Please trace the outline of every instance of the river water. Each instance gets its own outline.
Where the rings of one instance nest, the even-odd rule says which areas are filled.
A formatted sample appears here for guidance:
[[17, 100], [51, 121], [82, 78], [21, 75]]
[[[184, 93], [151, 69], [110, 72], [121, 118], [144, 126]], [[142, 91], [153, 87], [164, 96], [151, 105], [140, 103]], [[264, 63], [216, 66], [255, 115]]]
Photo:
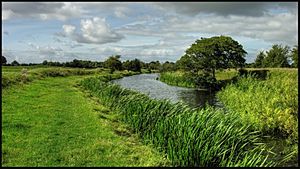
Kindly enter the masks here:
[[190, 88], [186, 88], [174, 86], [171, 86], [156, 79], [158, 78], [159, 74], [143, 74], [125, 77], [111, 81], [114, 83], [121, 85], [122, 87], [132, 89], [148, 95], [152, 98], [157, 99], [167, 99], [174, 103], [177, 102], [182, 101], [191, 106], [192, 107], [203, 107], [207, 103], [213, 106], [221, 106], [221, 103], [217, 99], [214, 92]]

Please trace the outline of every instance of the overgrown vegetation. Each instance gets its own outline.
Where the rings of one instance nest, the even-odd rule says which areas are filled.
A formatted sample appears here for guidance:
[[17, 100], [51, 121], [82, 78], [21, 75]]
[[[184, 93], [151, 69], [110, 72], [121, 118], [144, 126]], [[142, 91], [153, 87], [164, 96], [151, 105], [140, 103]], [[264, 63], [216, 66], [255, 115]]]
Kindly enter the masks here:
[[267, 153], [264, 148], [264, 145], [258, 145], [258, 133], [254, 131], [249, 131], [249, 126], [241, 123], [237, 115], [231, 114], [230, 116], [219, 110], [211, 108], [203, 109], [193, 109], [181, 103], [173, 104], [165, 100], [157, 100], [151, 99], [147, 96], [127, 89], [122, 88], [118, 85], [107, 83], [108, 79], [103, 76], [98, 78], [89, 78], [82, 81], [81, 84], [84, 88], [89, 90], [94, 95], [99, 98], [102, 103], [111, 108], [120, 114], [121, 120], [130, 125], [135, 132], [148, 144], [152, 144], [159, 150], [167, 154], [167, 158], [170, 159], [174, 166], [264, 166], [275, 165], [272, 161], [267, 161]]
[[234, 84], [229, 85], [217, 94], [219, 98], [230, 110], [238, 112], [245, 123], [252, 123], [255, 128], [261, 131], [283, 136], [291, 136], [295, 142], [298, 139], [298, 75], [297, 70], [276, 70], [271, 70], [268, 73], [268, 78], [265, 80], [260, 80], [251, 76], [241, 78]]
[[296, 44], [292, 49], [288, 46], [285, 46], [277, 44], [274, 44], [270, 50], [266, 51], [260, 51], [257, 56], [254, 62], [249, 65], [256, 68], [271, 67], [298, 67], [298, 47]]
[[[185, 87], [191, 87], [208, 88], [213, 87], [214, 89], [219, 88], [223, 85], [223, 81], [228, 81], [232, 79], [234, 77], [238, 75], [237, 71], [233, 69], [228, 69], [224, 70], [220, 70], [216, 71], [216, 78], [212, 78], [211, 76], [194, 76], [188, 72], [182, 71], [164, 72], [160, 73], [159, 80], [166, 83], [170, 85]], [[202, 83], [198, 81], [202, 79]]]

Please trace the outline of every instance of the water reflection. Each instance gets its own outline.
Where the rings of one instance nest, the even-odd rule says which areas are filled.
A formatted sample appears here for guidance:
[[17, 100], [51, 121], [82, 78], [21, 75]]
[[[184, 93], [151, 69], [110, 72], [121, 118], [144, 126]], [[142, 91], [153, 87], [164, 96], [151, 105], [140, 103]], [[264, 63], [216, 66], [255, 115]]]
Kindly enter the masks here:
[[208, 105], [219, 106], [220, 104], [216, 98], [215, 93], [207, 91], [188, 88], [179, 87], [173, 86], [168, 85], [158, 80], [156, 80], [159, 74], [142, 74], [126, 77], [119, 79], [115, 80], [112, 82], [120, 85], [125, 88], [129, 88], [147, 94], [151, 97], [157, 99], [167, 99], [174, 103], [180, 101], [182, 101], [193, 107], [203, 107], [207, 101]]

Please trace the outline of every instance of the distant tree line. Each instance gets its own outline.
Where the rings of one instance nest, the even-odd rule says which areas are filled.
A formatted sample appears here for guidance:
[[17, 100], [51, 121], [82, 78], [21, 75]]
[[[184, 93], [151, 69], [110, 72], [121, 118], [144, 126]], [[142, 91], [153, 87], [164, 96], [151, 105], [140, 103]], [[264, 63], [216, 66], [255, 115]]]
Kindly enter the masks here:
[[256, 57], [255, 61], [252, 63], [246, 63], [244, 58], [247, 53], [239, 43], [230, 37], [224, 36], [218, 36], [220, 37], [204, 38], [197, 40], [186, 51], [186, 52], [176, 63], [167, 61], [163, 63], [156, 61], [152, 61], [148, 63], [136, 59], [123, 61], [120, 60], [121, 56], [119, 55], [114, 55], [102, 62], [85, 60], [74, 59], [73, 61], [65, 62], [54, 62], [46, 60], [39, 64], [37, 63], [19, 63], [15, 60], [9, 64], [4, 56], [1, 57], [1, 65], [16, 66], [26, 66], [39, 65], [54, 66], [80, 68], [109, 68], [113, 72], [116, 70], [128, 70], [141, 72], [141, 69], [145, 69], [149, 71], [157, 71], [161, 72], [170, 71], [174, 71], [180, 69], [190, 72], [193, 76], [200, 70], [209, 76], [215, 77], [215, 70], [230, 68], [234, 68], [251, 67], [255, 68], [276, 67], [298, 67], [298, 46], [294, 46], [291, 50], [290, 47], [276, 44], [268, 51], [260, 51]]
[[122, 57], [119, 55], [115, 55], [111, 56], [106, 60], [102, 62], [100, 61], [81, 60], [75, 59], [73, 61], [65, 62], [49, 61], [45, 60], [41, 63], [19, 63], [19, 62], [15, 60], [8, 64], [6, 59], [3, 55], [1, 59], [1, 63], [2, 65], [11, 66], [32, 66], [37, 65], [52, 66], [63, 67], [82, 68], [108, 68], [113, 72], [116, 70], [128, 70], [132, 71], [141, 72], [141, 69], [145, 69], [149, 71], [149, 72], [154, 71], [172, 71], [177, 70], [175, 63], [173, 62], [166, 61], [165, 63], [161, 63], [158, 61], [152, 61], [148, 63], [138, 60], [140, 59], [127, 60], [122, 62], [120, 59]]
[[288, 46], [278, 45], [280, 44], [276, 44], [272, 46], [272, 48], [268, 51], [260, 51], [256, 57], [254, 63], [248, 64], [247, 67], [261, 68], [270, 67], [298, 67], [298, 47], [297, 45], [292, 48], [292, 49]]

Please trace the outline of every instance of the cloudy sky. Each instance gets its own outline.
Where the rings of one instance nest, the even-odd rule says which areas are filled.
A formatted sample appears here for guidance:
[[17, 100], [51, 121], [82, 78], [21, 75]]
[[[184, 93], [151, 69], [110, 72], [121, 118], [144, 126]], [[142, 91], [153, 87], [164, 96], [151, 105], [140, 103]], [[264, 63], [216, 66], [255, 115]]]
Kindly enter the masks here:
[[241, 44], [248, 53], [246, 62], [252, 62], [259, 51], [269, 49], [274, 44], [288, 45], [292, 47], [298, 43], [298, 2], [292, 2], [116, 2], [30, 2], [2, 2], [2, 54], [7, 58], [8, 62], [15, 60], [22, 63], [39, 63], [45, 60], [65, 62], [75, 59], [103, 61], [109, 56], [117, 54], [121, 55], [121, 60], [137, 58], [146, 62], [158, 60], [162, 62], [169, 61], [176, 61], [184, 54], [186, 49], [198, 38], [225, 35], [230, 36]]

